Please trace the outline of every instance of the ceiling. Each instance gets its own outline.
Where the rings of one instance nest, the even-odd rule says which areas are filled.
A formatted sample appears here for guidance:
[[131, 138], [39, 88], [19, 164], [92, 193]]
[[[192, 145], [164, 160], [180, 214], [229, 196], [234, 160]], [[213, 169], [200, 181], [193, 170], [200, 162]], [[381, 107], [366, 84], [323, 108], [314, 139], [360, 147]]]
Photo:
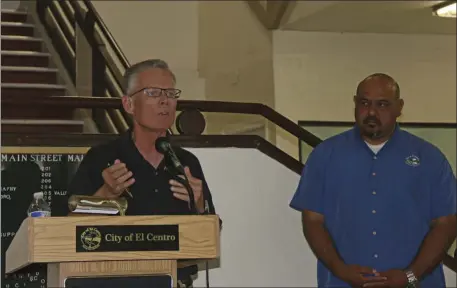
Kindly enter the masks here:
[[335, 32], [376, 33], [426, 34], [456, 34], [456, 18], [442, 18], [433, 15], [431, 7], [444, 1], [413, 1], [408, 1], [291, 1], [287, 10], [281, 21], [280, 30]]

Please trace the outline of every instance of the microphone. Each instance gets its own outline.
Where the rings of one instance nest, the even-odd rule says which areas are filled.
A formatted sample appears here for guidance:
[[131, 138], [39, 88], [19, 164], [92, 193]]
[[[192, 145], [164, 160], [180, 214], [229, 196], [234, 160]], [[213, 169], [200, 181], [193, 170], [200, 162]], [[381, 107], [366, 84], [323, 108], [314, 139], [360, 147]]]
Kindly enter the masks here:
[[[181, 178], [179, 180], [185, 187], [188, 191], [190, 200], [189, 199], [190, 205], [190, 209], [193, 214], [198, 214], [195, 205], [195, 199], [193, 191], [189, 183], [189, 181], [185, 173], [184, 168], [175, 153], [171, 145], [166, 137], [159, 137], [155, 143], [155, 147], [158, 152], [166, 156], [170, 159], [172, 164], [174, 168], [184, 176], [184, 182]], [[179, 178], [181, 177], [176, 177]]]
[[156, 140], [155, 145], [155, 147], [158, 152], [169, 157], [175, 169], [176, 169], [185, 176], [185, 173], [184, 168], [180, 162], [166, 137], [160, 137]]

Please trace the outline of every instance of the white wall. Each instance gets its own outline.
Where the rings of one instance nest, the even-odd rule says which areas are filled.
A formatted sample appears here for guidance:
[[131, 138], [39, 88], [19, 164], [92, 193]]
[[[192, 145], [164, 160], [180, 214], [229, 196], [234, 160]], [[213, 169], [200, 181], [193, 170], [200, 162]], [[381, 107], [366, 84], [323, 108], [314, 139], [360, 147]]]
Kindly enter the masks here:
[[93, 4], [128, 59], [133, 63], [150, 58], [162, 58], [175, 68], [193, 70], [197, 69], [198, 37], [198, 3], [193, 1], [92, 1]]
[[91, 1], [110, 31], [128, 60], [131, 64], [153, 58], [160, 58], [168, 62], [178, 78], [178, 87], [184, 91], [182, 95], [182, 99], [205, 99], [205, 85], [204, 80], [199, 78], [198, 69], [198, 2], [194, 1]]
[[[183, 90], [182, 99], [252, 102], [265, 103], [273, 108], [274, 102], [272, 49], [272, 33], [263, 27], [245, 1], [162, 1], [91, 1], [97, 10], [130, 62], [134, 63], [149, 58], [162, 58], [170, 63], [178, 78], [178, 87]], [[261, 117], [247, 115], [224, 113], [207, 113], [207, 133], [217, 133], [234, 127], [237, 129], [257, 123]], [[270, 141], [275, 142], [274, 137]]]
[[450, 268], [444, 267], [444, 271], [446, 284], [446, 287], [451, 288], [453, 288], [457, 286], [457, 278], [456, 273], [449, 269]]
[[[353, 104], [352, 99], [358, 82], [370, 74], [377, 72], [388, 73], [398, 81], [405, 104], [401, 121], [412, 122], [456, 122], [456, 35], [422, 35], [335, 33], [283, 31], [275, 31], [273, 37], [275, 93], [275, 109], [295, 121], [302, 120], [353, 121]], [[283, 133], [279, 133], [277, 140], [279, 146], [292, 155], [298, 155], [297, 140]]]
[[[210, 271], [210, 287], [317, 287], [315, 259], [305, 241], [301, 231], [301, 225], [300, 214], [290, 209], [288, 205], [298, 183], [299, 175], [276, 161], [255, 149], [217, 148], [211, 149], [189, 149], [199, 158], [213, 196], [217, 212], [223, 220], [223, 228], [221, 236], [221, 267]], [[199, 279], [194, 283], [194, 287], [205, 287], [205, 274], [203, 270], [199, 275]]]
[[[299, 180], [299, 175], [276, 161], [255, 149], [218, 148], [189, 149], [199, 158], [212, 193], [217, 212], [223, 220], [223, 228], [221, 236], [221, 267], [210, 270], [210, 287], [317, 287], [316, 260], [302, 234], [300, 214], [288, 206]], [[456, 287], [456, 274], [446, 268], [447, 287]], [[200, 271], [198, 280], [194, 283], [194, 287], [205, 287], [205, 271]]]
[[[206, 99], [213, 100], [243, 102], [258, 102], [274, 107], [273, 69], [272, 54], [272, 32], [267, 30], [260, 22], [245, 1], [199, 1], [199, 54], [198, 58], [200, 76], [206, 79]], [[241, 129], [245, 126], [254, 124], [259, 121], [261, 117], [236, 114], [222, 113], [208, 113], [208, 132], [215, 133], [232, 128]]]

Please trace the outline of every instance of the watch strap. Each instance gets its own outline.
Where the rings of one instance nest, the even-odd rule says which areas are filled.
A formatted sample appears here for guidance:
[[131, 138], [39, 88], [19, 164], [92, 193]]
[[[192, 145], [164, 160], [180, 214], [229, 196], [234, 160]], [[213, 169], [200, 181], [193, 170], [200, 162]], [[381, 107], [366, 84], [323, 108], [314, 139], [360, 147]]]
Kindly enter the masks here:
[[408, 283], [407, 288], [417, 288], [418, 286], [418, 280], [414, 273], [410, 270], [406, 270], [404, 271], [407, 277], [408, 281]]

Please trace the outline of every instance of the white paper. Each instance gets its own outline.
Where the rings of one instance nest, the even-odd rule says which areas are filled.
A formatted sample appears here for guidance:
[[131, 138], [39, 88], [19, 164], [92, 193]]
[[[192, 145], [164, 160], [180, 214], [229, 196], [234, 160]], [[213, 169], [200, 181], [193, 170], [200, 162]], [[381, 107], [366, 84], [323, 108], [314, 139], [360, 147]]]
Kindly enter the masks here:
[[103, 214], [114, 215], [119, 213], [118, 209], [114, 208], [108, 208], [110, 207], [104, 208], [93, 207], [87, 206], [81, 206], [79, 204], [73, 212], [74, 213], [82, 213], [99, 214]]

